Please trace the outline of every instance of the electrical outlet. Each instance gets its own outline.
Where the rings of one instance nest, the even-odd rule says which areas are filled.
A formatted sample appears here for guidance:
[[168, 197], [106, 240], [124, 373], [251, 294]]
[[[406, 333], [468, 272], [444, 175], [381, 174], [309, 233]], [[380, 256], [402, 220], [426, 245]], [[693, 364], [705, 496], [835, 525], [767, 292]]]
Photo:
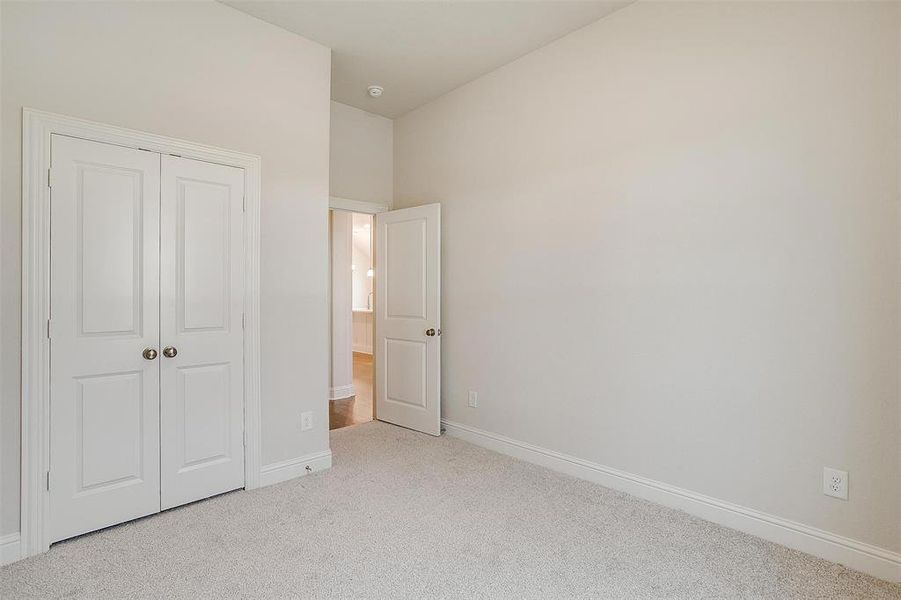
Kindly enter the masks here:
[[823, 472], [823, 492], [825, 495], [845, 500], [848, 499], [848, 472], [826, 467]]
[[478, 395], [476, 391], [468, 391], [468, 406], [472, 408], [478, 408]]
[[301, 413], [301, 430], [304, 431], [312, 429], [313, 425], [313, 415], [311, 411]]

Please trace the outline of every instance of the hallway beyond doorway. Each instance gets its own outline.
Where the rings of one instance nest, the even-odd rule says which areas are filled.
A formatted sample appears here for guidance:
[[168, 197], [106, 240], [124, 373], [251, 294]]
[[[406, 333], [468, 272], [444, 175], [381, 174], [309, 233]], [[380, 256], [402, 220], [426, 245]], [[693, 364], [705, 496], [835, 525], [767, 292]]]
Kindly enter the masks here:
[[329, 426], [331, 430], [367, 422], [373, 420], [373, 355], [357, 352], [353, 352], [353, 380], [355, 396], [343, 399], [329, 401]]

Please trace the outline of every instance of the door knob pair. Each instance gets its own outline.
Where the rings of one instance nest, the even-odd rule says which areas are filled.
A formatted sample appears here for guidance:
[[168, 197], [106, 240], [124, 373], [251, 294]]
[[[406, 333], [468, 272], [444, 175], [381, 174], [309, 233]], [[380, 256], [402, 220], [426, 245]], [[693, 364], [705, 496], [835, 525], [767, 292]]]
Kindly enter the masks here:
[[425, 335], [431, 337], [438, 335], [439, 337], [441, 334], [441, 330], [439, 329], [430, 328], [425, 331]]
[[[157, 350], [153, 348], [145, 348], [142, 353], [143, 358], [147, 360], [153, 360], [157, 358], [158, 354]], [[168, 358], [174, 358], [178, 353], [177, 349], [171, 346], [169, 346], [163, 349], [162, 354]]]

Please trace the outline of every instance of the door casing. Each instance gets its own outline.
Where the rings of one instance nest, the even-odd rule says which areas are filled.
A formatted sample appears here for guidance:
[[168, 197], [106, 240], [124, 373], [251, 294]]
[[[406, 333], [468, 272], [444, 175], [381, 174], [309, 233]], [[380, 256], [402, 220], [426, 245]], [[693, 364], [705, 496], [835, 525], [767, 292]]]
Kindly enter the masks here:
[[[341, 211], [353, 213], [367, 214], [373, 216], [391, 210], [388, 205], [379, 204], [330, 196], [329, 203], [330, 211]], [[375, 388], [377, 384], [375, 370], [378, 359], [375, 347], [373, 347], [373, 364], [372, 415], [373, 421], [378, 419], [375, 400]], [[375, 230], [373, 217], [373, 226], [371, 230], [373, 254], [371, 258], [374, 265], [375, 253]], [[328, 303], [331, 315], [332, 297], [332, 283], [328, 287]], [[334, 333], [333, 325], [330, 320], [329, 331], [330, 340]], [[373, 294], [373, 311], [377, 305], [379, 299]], [[329, 263], [329, 282], [332, 282], [331, 257]], [[373, 318], [373, 340], [375, 336], [375, 322]], [[329, 248], [331, 253], [331, 239], [329, 239]], [[375, 291], [375, 279], [373, 285], [373, 292]], [[376, 272], [375, 277], [379, 277]]]
[[50, 543], [48, 478], [49, 466], [50, 349], [48, 328], [50, 315], [50, 136], [56, 134], [241, 168], [245, 170], [245, 214], [243, 234], [245, 253], [244, 309], [245, 313], [244, 348], [245, 489], [253, 489], [260, 486], [261, 455], [260, 424], [260, 351], [259, 336], [260, 156], [248, 154], [47, 112], [23, 108], [22, 238], [22, 402], [20, 555], [24, 558], [48, 551]]

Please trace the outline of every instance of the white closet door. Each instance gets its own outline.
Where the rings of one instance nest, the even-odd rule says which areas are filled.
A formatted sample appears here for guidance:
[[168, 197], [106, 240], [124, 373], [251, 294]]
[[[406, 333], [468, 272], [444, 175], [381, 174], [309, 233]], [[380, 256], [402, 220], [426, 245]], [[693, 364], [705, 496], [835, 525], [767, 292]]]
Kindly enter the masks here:
[[378, 419], [434, 435], [440, 434], [440, 204], [431, 204], [376, 214], [376, 351], [376, 414]]
[[165, 509], [244, 486], [243, 319], [244, 276], [243, 230], [244, 170], [171, 156], [162, 156], [161, 263], [160, 309], [161, 321], [161, 505]]
[[55, 135], [51, 142], [51, 259], [50, 516], [50, 537], [53, 542], [159, 511], [159, 359], [155, 357], [159, 333], [159, 154]]

